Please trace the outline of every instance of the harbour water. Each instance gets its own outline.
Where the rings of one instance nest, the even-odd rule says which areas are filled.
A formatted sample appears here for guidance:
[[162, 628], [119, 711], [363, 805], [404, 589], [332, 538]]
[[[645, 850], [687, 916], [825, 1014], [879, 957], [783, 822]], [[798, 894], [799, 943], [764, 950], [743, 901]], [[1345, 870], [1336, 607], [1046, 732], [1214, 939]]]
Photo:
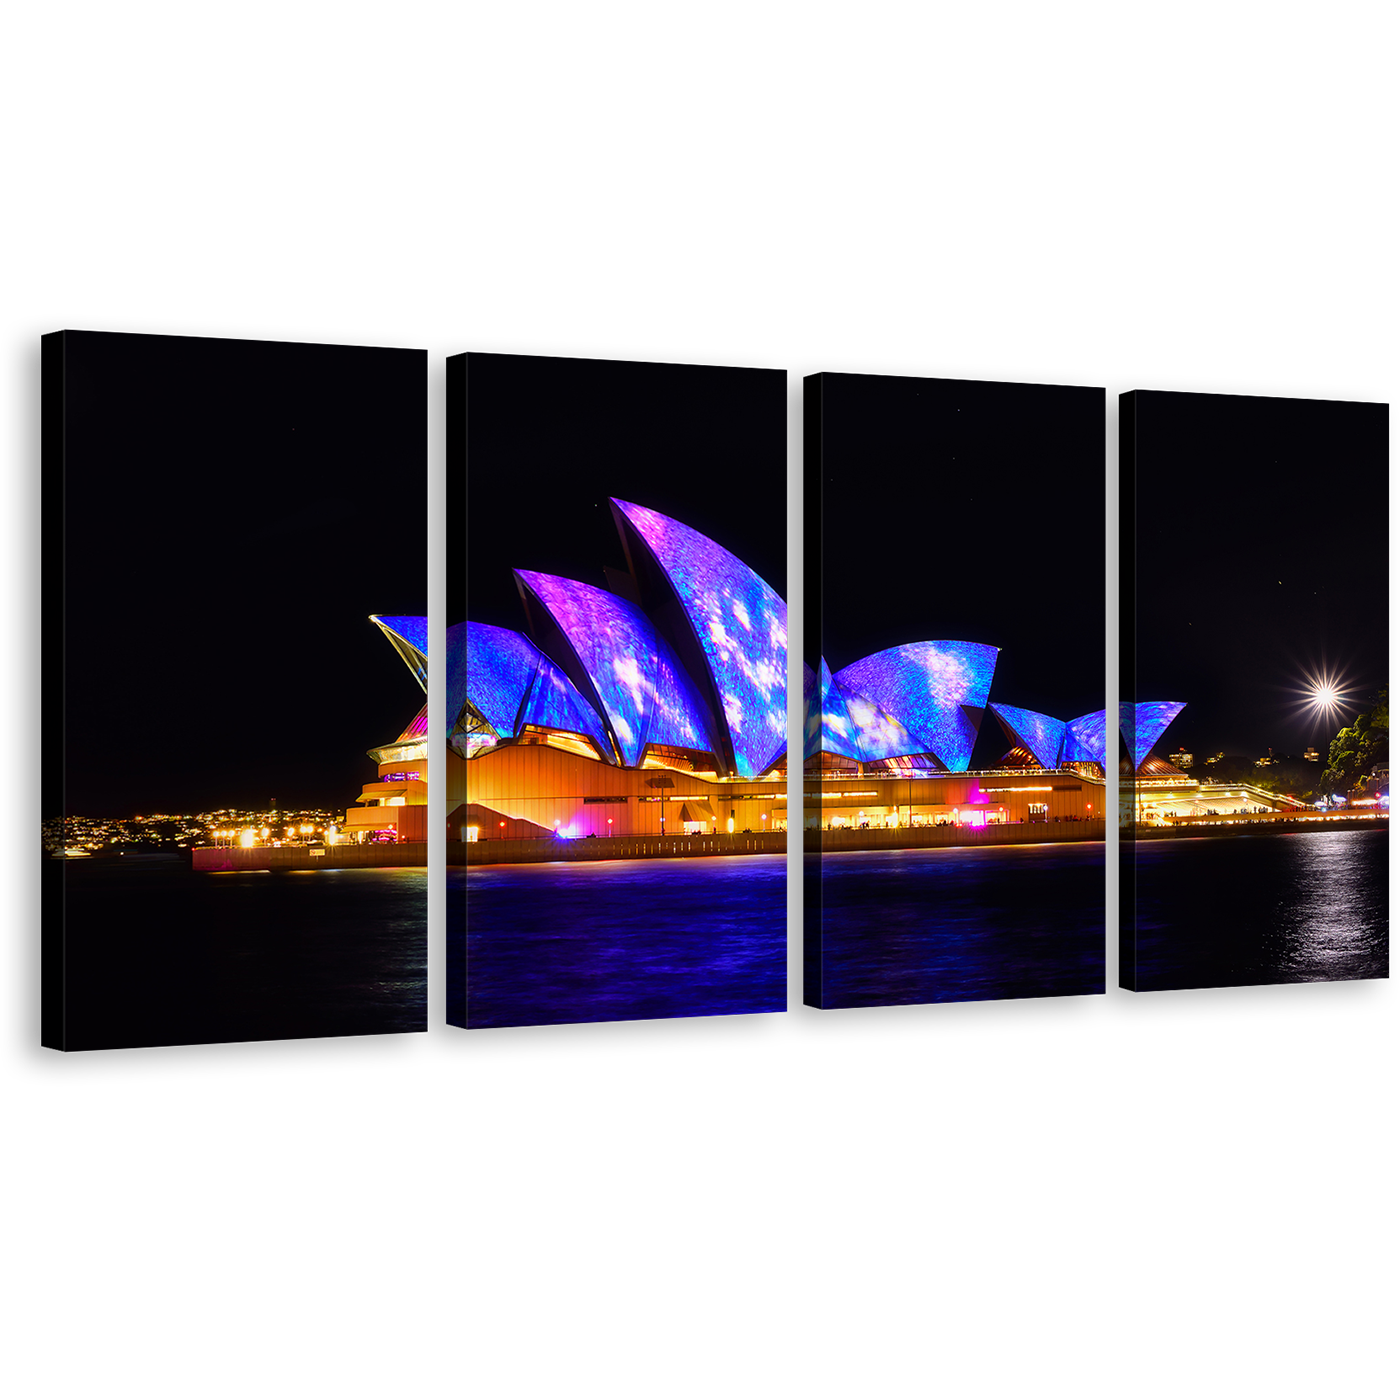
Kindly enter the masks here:
[[65, 866], [67, 1020], [69, 1044], [74, 1049], [351, 1035], [423, 1030], [426, 1026], [427, 870], [418, 868], [206, 874], [191, 871], [188, 856], [72, 861]]
[[1367, 830], [1168, 840], [1135, 843], [1132, 852], [1136, 868], [1137, 918], [1136, 961], [1138, 991], [1379, 978], [1388, 977], [1388, 833]]
[[[1101, 842], [1039, 845], [824, 854], [820, 859], [821, 907], [820, 1000], [828, 1008], [1098, 994], [1104, 991], [1105, 849]], [[816, 877], [816, 857], [808, 857], [808, 881]], [[808, 985], [813, 983], [812, 945], [809, 938]]]
[[[449, 1017], [462, 1012], [461, 991], [466, 970], [467, 1022], [474, 1028], [734, 1014], [786, 1009], [786, 858], [782, 854], [688, 859], [654, 859], [489, 866], [448, 870], [448, 941]], [[461, 927], [464, 898], [467, 930], [464, 969]]]

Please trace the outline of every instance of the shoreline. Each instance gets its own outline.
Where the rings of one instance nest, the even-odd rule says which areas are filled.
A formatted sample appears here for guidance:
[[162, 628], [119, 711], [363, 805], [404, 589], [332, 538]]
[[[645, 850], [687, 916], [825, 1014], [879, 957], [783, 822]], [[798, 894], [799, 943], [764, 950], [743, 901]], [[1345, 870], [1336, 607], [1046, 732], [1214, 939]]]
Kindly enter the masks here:
[[321, 847], [196, 847], [191, 850], [191, 869], [197, 872], [222, 873], [241, 871], [428, 867], [428, 842], [395, 844], [383, 843]]
[[465, 866], [589, 862], [611, 860], [709, 858], [738, 855], [785, 854], [788, 848], [786, 832], [769, 832], [695, 836], [647, 836], [562, 839], [548, 837], [535, 839], [492, 839], [473, 842], [447, 841], [447, 866]]
[[1119, 840], [1126, 842], [1184, 839], [1258, 836], [1276, 834], [1323, 834], [1327, 832], [1365, 830], [1388, 832], [1388, 818], [1360, 817], [1352, 819], [1340, 819], [1288, 821], [1276, 820], [1208, 823], [1163, 827], [1122, 828]]
[[853, 851], [912, 850], [997, 846], [1105, 842], [1107, 825], [1102, 821], [1056, 823], [1005, 823], [978, 828], [949, 826], [917, 829], [906, 828], [804, 832], [803, 853], [813, 855], [832, 854]]

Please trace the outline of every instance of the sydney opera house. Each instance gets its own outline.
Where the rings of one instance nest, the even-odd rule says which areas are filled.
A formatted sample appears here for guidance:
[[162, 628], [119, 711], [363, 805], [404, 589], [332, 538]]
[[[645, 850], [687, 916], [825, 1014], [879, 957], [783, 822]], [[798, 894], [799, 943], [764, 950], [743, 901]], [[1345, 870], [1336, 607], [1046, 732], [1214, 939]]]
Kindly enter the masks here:
[[424, 617], [373, 615], [370, 620], [377, 625], [409, 668], [425, 693], [424, 703], [397, 738], [368, 752], [378, 769], [376, 780], [364, 786], [360, 796], [348, 811], [342, 840], [365, 842], [419, 843], [428, 841], [428, 721], [426, 692], [427, 686], [428, 620]]
[[678, 520], [637, 504], [610, 501], [627, 564], [626, 572], [605, 570], [608, 588], [529, 570], [514, 571], [526, 628], [518, 630], [467, 621], [448, 629], [447, 711], [448, 731], [448, 838], [468, 841], [742, 834], [786, 830], [787, 608], [773, 588], [732, 553]]
[[[986, 705], [998, 650], [986, 645], [951, 641], [915, 643], [883, 651], [832, 674], [823, 660], [818, 675], [804, 667], [806, 800], [805, 825], [822, 829], [948, 826], [979, 828], [1006, 823], [1101, 823], [1105, 820], [1106, 712], [1102, 710], [1066, 720], [1005, 704]], [[1223, 784], [1197, 781], [1151, 752], [1185, 703], [1150, 701], [1120, 704], [1118, 758], [1124, 818], [1151, 826], [1238, 814], [1287, 816], [1305, 804], [1246, 783]], [[1010, 746], [992, 768], [969, 770], [973, 748], [988, 708]], [[1077, 827], [1063, 836], [1097, 836], [1099, 830]]]
[[[922, 641], [891, 648], [860, 660], [832, 674], [823, 658], [816, 673], [804, 666], [804, 766], [808, 775], [804, 825], [825, 830], [936, 827], [980, 828], [1002, 824], [1104, 822], [1105, 711], [1065, 721], [1011, 705], [987, 704], [999, 649], [991, 645], [957, 641]], [[989, 708], [1009, 746], [992, 769], [970, 770], [974, 747]], [[1080, 826], [1065, 836], [1094, 834]]]

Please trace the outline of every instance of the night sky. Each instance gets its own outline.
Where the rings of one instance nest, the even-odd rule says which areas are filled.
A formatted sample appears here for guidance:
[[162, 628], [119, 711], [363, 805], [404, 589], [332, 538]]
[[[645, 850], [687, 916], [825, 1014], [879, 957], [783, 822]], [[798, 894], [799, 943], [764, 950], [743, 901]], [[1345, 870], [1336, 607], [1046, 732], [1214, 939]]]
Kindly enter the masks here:
[[[1105, 708], [1105, 401], [1103, 389], [841, 374], [822, 374], [821, 464], [823, 523], [822, 650], [833, 672], [877, 651], [919, 640], [957, 640], [1001, 647], [989, 699], [1067, 719]], [[987, 713], [972, 757], [972, 767], [992, 765], [1010, 747], [993, 715]]]
[[[1388, 578], [1388, 409], [1380, 404], [1149, 392], [1136, 395], [1137, 509], [1137, 699], [1188, 702], [1156, 749], [1258, 756], [1267, 748], [1299, 754], [1309, 741], [1323, 751], [1338, 727], [1352, 720], [1387, 678]], [[1323, 666], [1341, 672], [1354, 699], [1336, 721], [1315, 720], [1296, 704], [1307, 673]]]
[[346, 806], [375, 771], [364, 750], [394, 739], [424, 701], [419, 686], [368, 614], [426, 614], [426, 356], [422, 351], [71, 332], [66, 338], [66, 782], [69, 813], [96, 816], [194, 812], [226, 806]]
[[[652, 508], [683, 522], [730, 550], [786, 599], [786, 375], [783, 371], [482, 354], [472, 354], [467, 362], [467, 600], [449, 582], [448, 623], [470, 620], [527, 631], [512, 569], [539, 570], [606, 588], [605, 565], [625, 572], [626, 561], [608, 501], [612, 496]], [[449, 546], [449, 576], [460, 575]]]

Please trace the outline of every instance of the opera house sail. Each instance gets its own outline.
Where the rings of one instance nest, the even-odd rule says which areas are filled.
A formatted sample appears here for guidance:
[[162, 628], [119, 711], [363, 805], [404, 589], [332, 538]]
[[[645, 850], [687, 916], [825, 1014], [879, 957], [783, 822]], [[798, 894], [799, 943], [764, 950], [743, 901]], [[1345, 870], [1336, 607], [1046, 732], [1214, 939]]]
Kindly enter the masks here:
[[405, 663], [426, 695], [422, 706], [394, 740], [367, 751], [377, 767], [377, 779], [364, 785], [355, 805], [347, 811], [343, 838], [357, 843], [384, 843], [422, 847], [426, 861], [428, 794], [428, 619], [421, 616], [370, 616]]
[[[733, 554], [674, 518], [616, 499], [612, 506], [630, 570], [616, 592], [579, 580], [522, 569], [513, 570], [526, 630], [522, 631], [468, 621], [448, 629], [449, 839], [490, 848], [473, 854], [499, 862], [686, 854], [701, 837], [712, 854], [780, 849], [787, 826], [786, 755], [787, 606], [773, 588]], [[625, 844], [560, 846], [586, 839]]]
[[[822, 658], [816, 675], [804, 666], [805, 732], [804, 761], [824, 786], [808, 790], [804, 824], [851, 849], [860, 844], [885, 846], [954, 841], [959, 833], [1000, 826], [1087, 823], [1097, 832], [1104, 819], [1104, 711], [1067, 721], [1002, 703], [986, 704], [999, 652], [995, 646], [962, 642], [929, 641], [905, 644], [857, 661], [833, 675]], [[970, 772], [972, 755], [989, 708], [1010, 746], [991, 770]], [[1007, 784], [1007, 773], [1037, 769], [1061, 773], [1059, 781]]]

